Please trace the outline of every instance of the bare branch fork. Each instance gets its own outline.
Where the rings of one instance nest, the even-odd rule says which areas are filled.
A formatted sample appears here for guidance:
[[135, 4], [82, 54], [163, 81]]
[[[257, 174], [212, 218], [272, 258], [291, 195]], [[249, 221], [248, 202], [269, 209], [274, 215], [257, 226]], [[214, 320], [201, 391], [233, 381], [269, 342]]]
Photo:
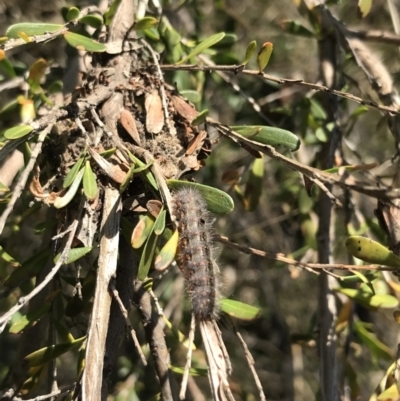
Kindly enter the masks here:
[[175, 70], [198, 71], [208, 72], [215, 71], [219, 71], [230, 72], [237, 75], [241, 74], [251, 76], [257, 76], [263, 78], [264, 80], [274, 82], [280, 84], [296, 85], [337, 96], [364, 105], [386, 112], [398, 115], [400, 115], [400, 110], [395, 108], [379, 104], [373, 101], [361, 98], [349, 93], [329, 88], [326, 86], [313, 83], [307, 82], [302, 79], [290, 79], [277, 77], [254, 70], [243, 69], [244, 65], [231, 65], [203, 66], [196, 64], [189, 64], [187, 65], [161, 65], [161, 69], [166, 70]]

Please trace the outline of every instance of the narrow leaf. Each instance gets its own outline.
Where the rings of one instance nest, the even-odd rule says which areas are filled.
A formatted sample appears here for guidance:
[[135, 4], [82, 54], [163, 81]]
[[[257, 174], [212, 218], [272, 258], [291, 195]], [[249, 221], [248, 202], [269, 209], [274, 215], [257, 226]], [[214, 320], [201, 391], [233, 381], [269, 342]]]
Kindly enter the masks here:
[[[78, 260], [90, 252], [94, 248], [91, 246], [87, 246], [89, 247], [84, 247], [74, 248], [69, 251], [68, 254], [65, 264], [73, 263], [74, 262]], [[57, 263], [62, 253], [58, 253], [54, 258], [54, 263]]]
[[193, 119], [192, 124], [193, 126], [197, 126], [205, 122], [209, 112], [208, 109], [205, 109], [197, 114], [197, 116]]
[[167, 269], [173, 261], [174, 261], [179, 240], [179, 232], [176, 230], [170, 238], [162, 248], [160, 252], [157, 256], [154, 264], [155, 270], [161, 272]]
[[10, 188], [5, 185], [1, 182], [0, 183], [0, 192], [6, 192], [10, 191]]
[[281, 23], [281, 26], [283, 30], [283, 31], [294, 35], [308, 37], [310, 38], [315, 37], [315, 34], [303, 25], [298, 21], [292, 20], [286, 20]]
[[136, 31], [149, 29], [157, 25], [158, 24], [158, 20], [156, 18], [152, 17], [144, 17], [135, 23], [134, 28]]
[[218, 189], [208, 186], [196, 183], [185, 181], [175, 180], [171, 179], [166, 181], [172, 189], [177, 190], [184, 187], [188, 187], [193, 188], [200, 192], [204, 198], [207, 204], [209, 210], [214, 213], [221, 214], [225, 214], [231, 212], [234, 208], [234, 203], [231, 197], [226, 193]]
[[154, 234], [158, 236], [162, 234], [165, 228], [166, 210], [164, 210], [163, 207], [158, 215], [156, 220], [154, 224]]
[[264, 162], [263, 158], [259, 158], [254, 160], [252, 167], [249, 173], [249, 177], [246, 185], [243, 199], [245, 210], [250, 211], [254, 211], [257, 207], [262, 193], [264, 172]]
[[150, 215], [146, 215], [140, 219], [140, 220], [133, 230], [131, 238], [131, 244], [134, 249], [139, 249], [145, 242], [153, 230], [154, 222], [154, 218]]
[[[208, 373], [208, 369], [206, 368], [190, 368], [189, 371], [189, 375], [194, 377], [198, 376], [203, 377], [207, 377]], [[186, 368], [184, 367], [176, 367], [172, 365], [169, 365], [169, 370], [175, 373], [182, 375], [185, 373]]]
[[42, 365], [47, 362], [54, 359], [71, 350], [80, 346], [86, 340], [86, 335], [72, 342], [54, 345], [40, 349], [28, 355], [24, 359], [28, 364], [29, 367]]
[[21, 23], [15, 24], [9, 27], [6, 32], [7, 37], [16, 39], [19, 37], [19, 33], [22, 32], [29, 36], [40, 35], [50, 32], [54, 32], [64, 27], [60, 24], [36, 23], [31, 23], [27, 22], [25, 23]]
[[66, 176], [63, 183], [63, 188], [65, 189], [69, 187], [71, 185], [79, 171], [81, 167], [85, 157], [81, 156], [70, 170]]
[[98, 15], [89, 14], [79, 19], [79, 21], [81, 24], [85, 24], [97, 29], [101, 27], [103, 23], [103, 19], [102, 16]]
[[70, 203], [76, 194], [81, 183], [83, 176], [84, 172], [84, 168], [82, 168], [78, 173], [75, 178], [72, 184], [69, 188], [65, 195], [56, 199], [53, 205], [55, 208], [59, 209], [64, 207]]
[[91, 52], [103, 52], [107, 50], [107, 48], [105, 45], [85, 36], [68, 31], [64, 33], [64, 37], [68, 44], [78, 49], [85, 50]]
[[33, 129], [34, 128], [29, 125], [24, 125], [20, 126], [14, 127], [7, 129], [4, 133], [4, 137], [9, 140], [16, 139], [23, 137], [29, 134]]
[[121, 2], [121, 0], [114, 0], [109, 9], [104, 13], [105, 25], [110, 25], [115, 14]]
[[243, 59], [242, 65], [245, 65], [249, 62], [253, 55], [257, 46], [257, 44], [255, 40], [251, 41], [247, 47], [244, 60]]
[[138, 272], [138, 279], [142, 281], [147, 277], [149, 271], [154, 258], [154, 255], [158, 237], [152, 232], [147, 240], [141, 256]]
[[253, 320], [260, 316], [261, 312], [259, 308], [237, 301], [229, 299], [220, 299], [220, 307], [222, 311], [226, 313], [232, 317], [243, 320]]
[[51, 306], [51, 303], [46, 303], [40, 306], [39, 308], [29, 312], [14, 322], [10, 328], [9, 332], [14, 334], [18, 334], [23, 330], [33, 325], [39, 321], [49, 310]]
[[375, 295], [370, 292], [359, 290], [361, 289], [343, 288], [339, 288], [334, 291], [339, 292], [345, 295], [364, 306], [368, 308], [392, 308], [398, 306], [398, 300], [394, 296], [387, 294], [379, 294]]
[[93, 172], [89, 161], [86, 161], [83, 178], [83, 187], [85, 196], [90, 200], [94, 200], [97, 197], [98, 191], [97, 181], [96, 176]]
[[346, 240], [345, 244], [348, 251], [351, 254], [355, 257], [369, 263], [389, 266], [396, 267], [400, 267], [400, 258], [387, 248], [377, 242], [365, 237], [359, 236], [351, 236]]
[[182, 64], [191, 58], [199, 54], [217, 43], [224, 38], [225, 34], [226, 33], [222, 32], [205, 39], [199, 43], [199, 45], [194, 48], [188, 55], [177, 63], [175, 64]]
[[296, 135], [289, 131], [282, 129], [274, 127], [264, 126], [230, 126], [231, 129], [244, 137], [260, 143], [273, 146], [282, 145], [286, 147], [292, 151], [298, 150], [300, 146], [300, 140]]
[[272, 52], [273, 48], [273, 44], [270, 42], [265, 42], [258, 53], [257, 57], [257, 61], [260, 73], [265, 69], [269, 62]]

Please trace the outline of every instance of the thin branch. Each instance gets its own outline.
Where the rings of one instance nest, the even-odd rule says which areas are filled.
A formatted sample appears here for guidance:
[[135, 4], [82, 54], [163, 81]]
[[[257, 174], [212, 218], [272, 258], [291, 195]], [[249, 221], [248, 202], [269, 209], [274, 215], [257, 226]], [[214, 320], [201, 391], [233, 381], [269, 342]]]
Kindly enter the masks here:
[[0, 333], [2, 332], [13, 315], [18, 311], [28, 302], [44, 288], [53, 278], [56, 274], [60, 268], [65, 262], [67, 258], [68, 253], [70, 249], [79, 223], [82, 210], [83, 206], [83, 202], [82, 200], [76, 217], [71, 225], [71, 229], [66, 243], [61, 255], [59, 259], [50, 272], [41, 283], [36, 286], [29, 294], [19, 299], [17, 304], [13, 307], [0, 318]]
[[5, 209], [0, 218], [0, 234], [2, 233], [7, 219], [12, 211], [24, 188], [31, 172], [33, 170], [36, 160], [40, 153], [45, 139], [48, 134], [51, 130], [54, 124], [54, 120], [48, 127], [41, 132], [38, 138], [36, 145], [31, 154], [31, 157], [26, 167], [23, 172], [19, 178], [17, 183], [14, 189], [11, 197]]
[[307, 82], [302, 79], [291, 79], [276, 77], [265, 73], [261, 73], [257, 70], [249, 70], [243, 69], [243, 65], [230, 65], [208, 66], [203, 66], [195, 64], [190, 64], [188, 65], [161, 65], [161, 69], [166, 70], [176, 70], [199, 71], [209, 72], [214, 71], [222, 71], [251, 76], [257, 76], [263, 78], [264, 80], [282, 84], [296, 85], [323, 92], [353, 101], [362, 105], [364, 105], [389, 113], [400, 115], [400, 111], [395, 108], [382, 105], [370, 100], [366, 100], [349, 93], [329, 88], [326, 86]]
[[386, 266], [368, 265], [364, 265], [360, 266], [356, 265], [336, 264], [332, 264], [310, 263], [301, 262], [288, 258], [281, 254], [277, 254], [269, 253], [264, 251], [249, 247], [238, 244], [230, 241], [227, 237], [216, 235], [213, 239], [223, 244], [247, 254], [251, 254], [262, 257], [268, 259], [273, 260], [291, 265], [297, 266], [301, 268], [322, 269], [334, 269], [351, 271], [352, 270], [358, 271], [360, 270], [383, 271], [394, 271], [398, 270], [398, 268]]
[[135, 331], [131, 324], [128, 316], [128, 312], [119, 296], [118, 290], [117, 290], [113, 281], [111, 281], [110, 286], [110, 290], [111, 290], [115, 300], [116, 300], [119, 306], [120, 310], [122, 314], [125, 319], [126, 325], [130, 332], [135, 346], [139, 355], [144, 366], [147, 366], [147, 362], [146, 358], [143, 353]]
[[192, 314], [190, 329], [188, 340], [188, 350], [186, 358], [186, 362], [184, 372], [183, 378], [181, 383], [181, 387], [179, 397], [182, 401], [183, 399], [184, 401], [186, 392], [188, 381], [192, 358], [192, 354], [194, 338], [195, 332], [196, 322], [194, 314]]
[[249, 367], [252, 372], [259, 394], [261, 401], [266, 401], [266, 397], [263, 390], [261, 382], [257, 373], [255, 369], [255, 362], [244, 340], [239, 331], [238, 331], [235, 326], [235, 333], [239, 340], [244, 351], [248, 364]]
[[400, 45], [400, 36], [393, 33], [384, 31], [376, 30], [362, 31], [364, 30], [347, 30], [350, 34], [359, 39], [362, 39], [368, 41], [396, 45]]

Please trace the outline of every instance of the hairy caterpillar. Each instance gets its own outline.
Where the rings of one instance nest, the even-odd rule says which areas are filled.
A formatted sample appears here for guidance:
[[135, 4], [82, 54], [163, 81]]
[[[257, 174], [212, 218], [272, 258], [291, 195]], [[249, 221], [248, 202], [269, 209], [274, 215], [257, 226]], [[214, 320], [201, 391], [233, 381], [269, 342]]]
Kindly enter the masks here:
[[213, 258], [212, 224], [210, 215], [205, 201], [198, 190], [191, 188], [185, 187], [175, 192], [174, 197], [174, 214], [178, 228], [180, 238], [177, 253], [177, 263], [184, 275], [187, 283], [187, 292], [190, 299], [193, 313], [197, 321], [210, 320], [217, 317], [218, 313], [218, 305], [220, 281], [218, 270]]

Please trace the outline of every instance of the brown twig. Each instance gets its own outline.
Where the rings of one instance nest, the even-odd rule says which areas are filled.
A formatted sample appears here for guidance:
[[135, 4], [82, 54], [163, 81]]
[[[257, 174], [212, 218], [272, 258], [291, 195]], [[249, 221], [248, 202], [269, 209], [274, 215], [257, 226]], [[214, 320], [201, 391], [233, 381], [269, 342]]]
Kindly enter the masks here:
[[247, 254], [251, 254], [291, 265], [297, 266], [301, 268], [322, 269], [334, 269], [351, 271], [352, 270], [358, 271], [362, 270], [379, 271], [397, 271], [398, 268], [386, 266], [368, 265], [356, 266], [358, 265], [334, 264], [308, 263], [301, 262], [288, 258], [281, 254], [274, 254], [270, 253], [260, 250], [235, 243], [230, 241], [227, 237], [217, 235], [213, 238], [219, 242], [232, 248], [240, 251]]
[[374, 101], [363, 99], [352, 94], [345, 92], [329, 88], [326, 86], [307, 82], [302, 79], [295, 79], [281, 78], [270, 75], [269, 74], [261, 73], [257, 70], [251, 70], [241, 69], [244, 67], [240, 65], [203, 66], [195, 64], [191, 64], [187, 65], [161, 65], [161, 69], [166, 70], [176, 70], [199, 71], [209, 72], [214, 71], [222, 71], [251, 76], [257, 76], [265, 80], [281, 84], [296, 85], [323, 92], [353, 101], [357, 103], [371, 107], [382, 111], [400, 115], [400, 110], [390, 107], [384, 105], [380, 105]]
[[184, 401], [186, 392], [191, 364], [192, 356], [193, 345], [195, 332], [196, 322], [194, 314], [192, 314], [190, 329], [188, 340], [188, 349], [186, 358], [186, 362], [184, 372], [183, 378], [182, 379], [180, 392], [179, 397], [182, 401], [183, 399]]

